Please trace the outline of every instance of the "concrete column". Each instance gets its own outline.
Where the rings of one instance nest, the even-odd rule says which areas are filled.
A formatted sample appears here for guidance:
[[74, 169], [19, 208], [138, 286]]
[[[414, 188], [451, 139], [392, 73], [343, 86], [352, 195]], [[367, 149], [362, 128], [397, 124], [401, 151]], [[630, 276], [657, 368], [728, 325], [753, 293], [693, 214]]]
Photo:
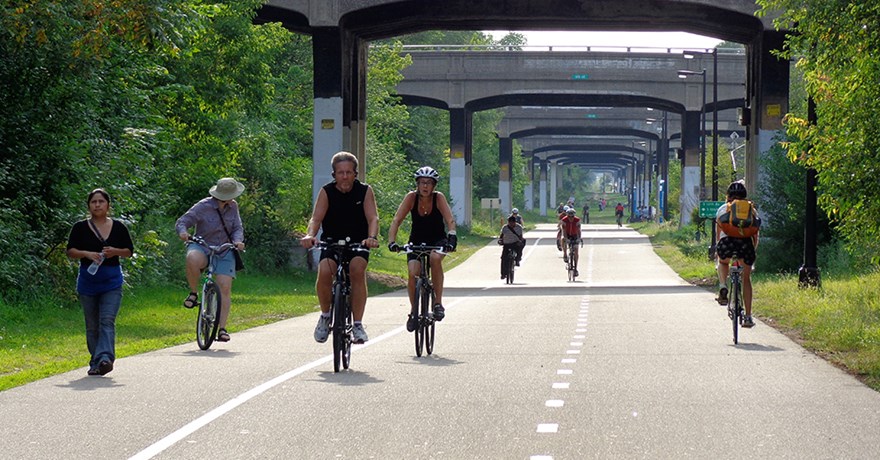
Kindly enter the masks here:
[[682, 122], [683, 126], [682, 147], [684, 151], [684, 157], [682, 163], [681, 190], [679, 203], [681, 212], [680, 221], [682, 227], [692, 222], [691, 215], [693, 210], [699, 206], [700, 196], [700, 123], [701, 115], [700, 111], [689, 111], [684, 114]]
[[524, 189], [524, 208], [530, 211], [534, 209], [534, 192], [533, 188], [534, 184], [534, 169], [535, 165], [533, 156], [529, 154], [526, 161], [527, 167], [527, 183]]
[[362, 181], [366, 181], [366, 170], [367, 166], [366, 147], [367, 64], [368, 42], [348, 34], [344, 34], [345, 56], [347, 67], [344, 74], [349, 96], [345, 102], [347, 109], [344, 113], [346, 118], [344, 125], [349, 127], [345, 149], [355, 155], [359, 161], [359, 177]]
[[554, 161], [550, 161], [548, 165], [549, 169], [549, 197], [550, 204], [555, 211], [557, 204], [557, 194], [558, 182], [557, 184], [558, 176], [558, 164]]
[[313, 135], [313, 202], [317, 198], [317, 194], [321, 187], [332, 180], [330, 161], [335, 153], [345, 149], [344, 141], [343, 86], [343, 47], [341, 30], [337, 27], [321, 27], [315, 28], [312, 35], [314, 70], [313, 88], [314, 96]]
[[773, 50], [782, 49], [784, 40], [784, 32], [770, 31], [763, 32], [760, 38], [748, 46], [750, 78], [748, 80], [748, 104], [750, 108], [751, 122], [748, 127], [748, 133], [746, 150], [745, 181], [750, 194], [757, 191], [757, 185], [761, 178], [758, 159], [777, 143], [775, 137], [783, 132], [782, 117], [789, 111], [789, 75], [790, 63], [771, 54]]
[[499, 137], [499, 197], [501, 201], [501, 212], [506, 215], [510, 213], [513, 207], [512, 178], [512, 160], [513, 146], [511, 137]]
[[547, 184], [547, 170], [548, 162], [545, 160], [540, 160], [538, 165], [539, 169], [539, 189], [540, 211], [541, 216], [547, 216], [547, 207], [548, 209], [547, 200], [548, 195], [547, 192], [548, 187]]
[[464, 122], [465, 130], [464, 134], [465, 144], [464, 154], [465, 164], [465, 183], [464, 185], [465, 199], [464, 203], [465, 207], [465, 213], [463, 222], [468, 225], [472, 222], [473, 210], [473, 161], [472, 157], [473, 145], [473, 115], [471, 111], [465, 109], [464, 114]]
[[466, 187], [465, 138], [466, 127], [465, 122], [465, 110], [461, 108], [449, 109], [450, 131], [450, 169], [449, 178], [450, 202], [457, 224], [463, 225], [471, 221], [466, 218], [466, 204], [467, 200]]

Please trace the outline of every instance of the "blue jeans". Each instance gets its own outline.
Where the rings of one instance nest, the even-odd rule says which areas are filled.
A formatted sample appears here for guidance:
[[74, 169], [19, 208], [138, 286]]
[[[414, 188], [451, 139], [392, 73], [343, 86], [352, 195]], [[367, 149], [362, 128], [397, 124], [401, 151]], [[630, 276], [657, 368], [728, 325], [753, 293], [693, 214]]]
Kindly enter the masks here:
[[112, 363], [115, 359], [115, 320], [121, 305], [122, 295], [122, 287], [93, 296], [87, 295], [79, 295], [85, 318], [87, 347], [91, 355], [90, 369], [96, 369], [101, 361], [108, 361]]

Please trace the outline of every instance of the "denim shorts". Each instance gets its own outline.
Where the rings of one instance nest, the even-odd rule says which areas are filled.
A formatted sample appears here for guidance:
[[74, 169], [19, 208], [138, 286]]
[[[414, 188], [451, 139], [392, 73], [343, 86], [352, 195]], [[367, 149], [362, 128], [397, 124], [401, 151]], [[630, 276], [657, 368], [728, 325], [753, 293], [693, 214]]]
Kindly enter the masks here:
[[[227, 250], [226, 252], [215, 257], [214, 275], [226, 275], [235, 278], [235, 262], [233, 250]], [[208, 250], [200, 245], [196, 244], [189, 244], [187, 248], [187, 252], [194, 251], [201, 251], [208, 259]]]

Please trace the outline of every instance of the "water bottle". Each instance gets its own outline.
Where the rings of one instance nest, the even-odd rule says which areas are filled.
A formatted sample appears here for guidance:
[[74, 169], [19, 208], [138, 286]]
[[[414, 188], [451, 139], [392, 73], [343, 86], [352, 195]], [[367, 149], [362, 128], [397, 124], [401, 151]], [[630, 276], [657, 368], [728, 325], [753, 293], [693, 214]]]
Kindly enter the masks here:
[[89, 274], [94, 275], [96, 274], [100, 265], [101, 265], [105, 258], [103, 253], [104, 252], [100, 253], [100, 257], [97, 261], [93, 261], [91, 265], [89, 266], [87, 270]]

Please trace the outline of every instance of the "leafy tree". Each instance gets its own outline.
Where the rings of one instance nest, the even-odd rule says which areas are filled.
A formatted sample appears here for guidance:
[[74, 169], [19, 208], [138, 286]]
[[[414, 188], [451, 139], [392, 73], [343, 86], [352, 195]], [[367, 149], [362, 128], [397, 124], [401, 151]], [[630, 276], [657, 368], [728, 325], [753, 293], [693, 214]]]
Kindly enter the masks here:
[[817, 169], [821, 186], [820, 204], [831, 217], [851, 247], [876, 259], [880, 243], [880, 228], [876, 224], [880, 214], [880, 183], [876, 166], [880, 160], [880, 96], [880, 59], [875, 52], [880, 46], [880, 3], [844, 0], [758, 0], [762, 12], [779, 11], [782, 15], [775, 21], [779, 28], [791, 27], [782, 56], [796, 60], [798, 68], [803, 71], [807, 94], [816, 102], [817, 123], [811, 126], [803, 115], [788, 114], [786, 121], [790, 140], [787, 146], [791, 157], [803, 165]]

